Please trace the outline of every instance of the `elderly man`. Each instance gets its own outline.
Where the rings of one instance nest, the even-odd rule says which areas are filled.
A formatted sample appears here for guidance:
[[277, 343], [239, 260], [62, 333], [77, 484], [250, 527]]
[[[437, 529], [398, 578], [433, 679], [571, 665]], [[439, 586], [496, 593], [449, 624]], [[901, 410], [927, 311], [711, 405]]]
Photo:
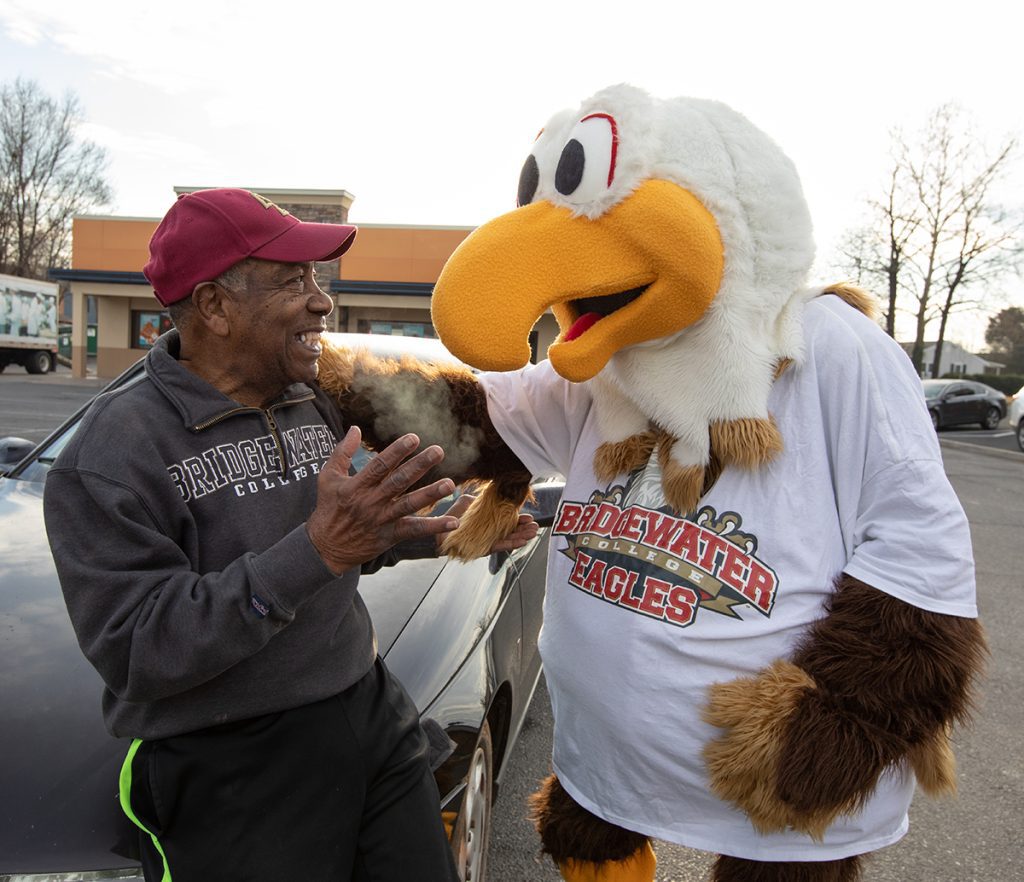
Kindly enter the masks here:
[[[45, 502], [47, 528], [66, 601], [82, 650], [104, 678], [103, 713], [111, 734], [133, 738], [121, 775], [121, 806], [140, 830], [146, 880], [450, 880], [455, 873], [440, 817], [426, 739], [413, 704], [376, 655], [372, 625], [357, 589], [359, 574], [403, 558], [432, 556], [458, 518], [414, 515], [453, 491], [450, 479], [412, 489], [444, 455], [437, 446], [418, 451], [418, 437], [404, 435], [354, 476], [350, 466], [361, 436], [317, 385], [317, 362], [331, 302], [314, 281], [314, 262], [338, 258], [356, 235], [353, 226], [301, 222], [265, 199], [242, 189], [212, 189], [179, 197], [153, 235], [145, 273], [177, 327], [149, 352], [144, 380], [100, 397], [49, 474]], [[526, 517], [498, 548], [518, 548], [537, 531]]]

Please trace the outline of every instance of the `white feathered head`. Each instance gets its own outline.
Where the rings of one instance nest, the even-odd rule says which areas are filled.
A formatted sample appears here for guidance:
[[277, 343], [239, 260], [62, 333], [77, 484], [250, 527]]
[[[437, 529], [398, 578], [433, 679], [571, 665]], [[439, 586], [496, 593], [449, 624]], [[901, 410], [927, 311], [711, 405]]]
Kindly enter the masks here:
[[576, 109], [555, 114], [538, 137], [520, 175], [519, 208], [480, 227], [453, 253], [436, 286], [432, 306], [434, 323], [445, 345], [462, 360], [485, 370], [510, 370], [529, 361], [528, 335], [536, 320], [550, 306], [562, 331], [548, 353], [555, 370], [574, 382], [586, 381], [639, 350], [690, 347], [701, 360], [729, 350], [732, 358], [767, 364], [800, 354], [800, 331], [792, 306], [801, 301], [814, 252], [809, 215], [795, 168], [776, 144], [744, 117], [721, 103], [693, 98], [658, 100], [633, 86], [618, 85], [599, 92]]

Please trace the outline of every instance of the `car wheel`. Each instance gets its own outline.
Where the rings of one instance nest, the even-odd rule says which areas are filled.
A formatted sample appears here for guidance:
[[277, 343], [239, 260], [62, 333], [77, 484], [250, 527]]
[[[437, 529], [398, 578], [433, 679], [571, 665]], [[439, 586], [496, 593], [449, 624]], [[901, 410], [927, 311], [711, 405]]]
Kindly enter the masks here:
[[1003, 416], [997, 407], [990, 407], [986, 412], [981, 424], [984, 429], [991, 430], [997, 427]]
[[937, 431], [940, 427], [940, 420], [939, 415], [937, 410], [929, 410], [933, 427]]
[[1016, 440], [1021, 451], [1024, 451], [1024, 418], [1021, 418], [1018, 423], [1016, 431]]
[[50, 369], [51, 365], [51, 361], [49, 353], [44, 351], [32, 352], [25, 361], [25, 366], [28, 373], [33, 374], [46, 374]]
[[471, 759], [459, 817], [452, 834], [452, 844], [455, 855], [459, 879], [463, 882], [482, 882], [486, 877], [486, 868], [491, 819], [493, 780], [493, 748], [489, 725], [485, 719], [479, 734]]

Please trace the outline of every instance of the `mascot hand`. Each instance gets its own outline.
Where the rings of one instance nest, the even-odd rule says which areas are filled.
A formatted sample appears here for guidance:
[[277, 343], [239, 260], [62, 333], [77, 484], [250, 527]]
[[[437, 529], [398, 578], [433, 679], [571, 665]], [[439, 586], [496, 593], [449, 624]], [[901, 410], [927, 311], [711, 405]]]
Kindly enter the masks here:
[[[847, 801], [839, 800], [826, 810], [808, 813], [789, 803], [779, 791], [778, 781], [789, 732], [805, 698], [815, 691], [814, 681], [803, 671], [789, 662], [779, 661], [758, 676], [743, 678], [713, 686], [704, 716], [707, 722], [724, 730], [725, 734], [707, 744], [704, 753], [713, 792], [741, 808], [760, 832], [769, 833], [791, 828], [818, 837], [839, 813], [854, 806]], [[822, 760], [834, 764], [836, 758], [830, 755]]]
[[921, 787], [933, 795], [955, 791], [955, 773], [948, 737], [950, 725], [968, 719], [974, 685], [982, 670], [987, 647], [978, 621], [918, 609], [851, 577], [842, 576], [824, 617], [815, 624], [791, 661], [779, 660], [756, 676], [713, 685], [704, 719], [725, 731], [704, 748], [712, 788], [718, 796], [739, 806], [759, 831], [768, 832], [791, 828], [817, 838], [841, 815], [856, 812], [872, 794], [883, 771], [904, 763], [912, 769]]

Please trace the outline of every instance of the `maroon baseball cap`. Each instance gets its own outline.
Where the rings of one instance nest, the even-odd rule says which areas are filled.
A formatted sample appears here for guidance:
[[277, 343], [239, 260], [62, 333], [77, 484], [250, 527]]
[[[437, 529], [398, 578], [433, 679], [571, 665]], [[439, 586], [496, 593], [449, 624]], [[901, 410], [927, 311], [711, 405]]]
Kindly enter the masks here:
[[143, 270], [158, 300], [166, 306], [190, 296], [198, 283], [211, 280], [247, 257], [292, 263], [332, 260], [342, 255], [355, 239], [356, 227], [350, 225], [303, 222], [263, 197], [244, 189], [217, 188], [182, 194], [160, 222], [149, 243], [150, 258]]

